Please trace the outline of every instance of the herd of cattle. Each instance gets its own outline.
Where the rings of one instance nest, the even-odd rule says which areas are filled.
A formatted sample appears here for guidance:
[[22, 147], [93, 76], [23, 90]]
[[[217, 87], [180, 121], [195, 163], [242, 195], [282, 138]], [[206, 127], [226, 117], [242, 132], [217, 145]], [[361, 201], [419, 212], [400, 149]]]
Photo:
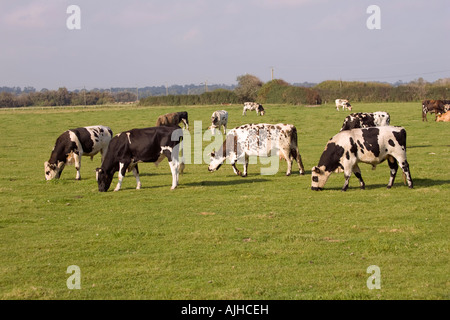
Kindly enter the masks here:
[[[58, 137], [49, 159], [44, 164], [46, 181], [60, 177], [65, 165], [72, 164], [76, 167], [76, 180], [81, 179], [81, 156], [93, 157], [100, 152], [102, 161], [100, 167], [96, 169], [96, 178], [99, 191], [104, 192], [108, 190], [112, 182], [114, 174], [118, 171], [118, 182], [114, 191], [120, 190], [126, 171], [132, 171], [136, 179], [136, 190], [141, 188], [138, 166], [138, 162], [153, 162], [157, 165], [167, 157], [172, 175], [172, 189], [177, 187], [180, 173], [184, 170], [183, 157], [179, 158], [179, 152], [182, 147], [183, 131], [178, 125], [184, 123], [184, 130], [189, 128], [188, 113], [184, 111], [166, 114], [159, 116], [155, 127], [128, 130], [115, 135], [109, 127], [100, 125], [67, 130]], [[346, 117], [339, 132], [328, 141], [318, 163], [311, 171], [311, 190], [322, 190], [330, 174], [334, 172], [344, 172], [345, 182], [342, 190], [346, 192], [352, 172], [358, 179], [362, 190], [365, 186], [358, 164], [359, 162], [371, 164], [374, 169], [377, 164], [387, 160], [390, 170], [390, 177], [387, 187], [392, 188], [399, 164], [409, 188], [414, 188], [406, 155], [406, 130], [402, 127], [390, 126], [390, 114], [380, 111], [371, 113], [352, 113]], [[212, 172], [218, 169], [229, 158], [234, 174], [246, 177], [249, 156], [269, 156], [276, 155], [287, 162], [287, 175], [291, 174], [293, 161], [297, 162], [300, 176], [305, 172], [298, 147], [297, 130], [293, 124], [269, 124], [265, 123], [241, 125], [226, 132], [228, 117], [227, 110], [219, 110], [212, 113], [210, 129], [214, 135], [215, 128], [222, 129], [226, 137], [218, 152], [212, 152], [208, 170]], [[450, 100], [424, 100], [422, 106], [422, 121], [426, 120], [426, 113], [435, 113], [437, 121], [450, 121]], [[264, 115], [265, 111], [262, 105], [254, 102], [245, 102], [243, 110], [243, 116], [248, 111], [256, 111], [257, 115]], [[348, 100], [336, 99], [336, 108], [353, 110]], [[244, 168], [242, 173], [235, 167], [238, 160], [243, 160]]]

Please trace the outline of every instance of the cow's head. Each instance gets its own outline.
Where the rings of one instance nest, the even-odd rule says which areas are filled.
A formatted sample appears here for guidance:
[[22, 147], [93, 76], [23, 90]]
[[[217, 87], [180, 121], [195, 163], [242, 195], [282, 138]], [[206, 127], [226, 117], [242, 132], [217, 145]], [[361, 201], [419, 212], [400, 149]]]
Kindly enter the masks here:
[[103, 169], [101, 168], [97, 168], [96, 171], [96, 178], [98, 185], [98, 190], [101, 192], [106, 192], [109, 188], [111, 184], [113, 178], [113, 174], [110, 174]]
[[312, 168], [311, 173], [311, 180], [312, 178], [311, 186], [311, 190], [317, 191], [322, 190], [328, 178], [331, 173], [332, 172], [328, 172], [323, 169], [323, 166], [321, 167], [316, 166]]
[[65, 163], [60, 161], [56, 164], [52, 164], [47, 161], [44, 164], [45, 178], [48, 182], [48, 180], [59, 179], [62, 172], [64, 168], [65, 164]]
[[219, 169], [225, 160], [225, 158], [219, 155], [215, 155], [217, 154], [213, 151], [211, 154], [210, 163], [208, 169], [211, 172], [213, 172]]
[[352, 107], [350, 103], [348, 102], [346, 102], [346, 105], [349, 111], [350, 110], [351, 112], [352, 108]]

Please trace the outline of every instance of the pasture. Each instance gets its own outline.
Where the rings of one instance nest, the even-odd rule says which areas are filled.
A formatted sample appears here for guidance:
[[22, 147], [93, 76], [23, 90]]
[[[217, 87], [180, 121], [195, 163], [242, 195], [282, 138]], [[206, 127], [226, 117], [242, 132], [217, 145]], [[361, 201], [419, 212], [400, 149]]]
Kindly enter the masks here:
[[[414, 185], [412, 190], [403, 184], [400, 170], [392, 190], [385, 189], [389, 179], [388, 164], [382, 163], [374, 171], [368, 164], [359, 165], [367, 188], [361, 191], [355, 175], [351, 177], [348, 192], [340, 192], [345, 179], [342, 173], [333, 173], [322, 192], [311, 191], [311, 168], [316, 165], [329, 138], [338, 132], [348, 111], [336, 111], [334, 104], [311, 107], [284, 105], [264, 105], [267, 114], [260, 118], [253, 111], [242, 117], [242, 105], [169, 107], [110, 106], [86, 108], [78, 107], [1, 110], [0, 145], [0, 299], [284, 299], [449, 299], [449, 253], [450, 123], [436, 123], [432, 114], [427, 122], [421, 121], [421, 104], [417, 103], [353, 104], [353, 112], [388, 111], [391, 116], [391, 125], [405, 126], [407, 133], [407, 153]], [[81, 165], [82, 181], [76, 181], [74, 166], [66, 166], [60, 180], [45, 182], [43, 164], [48, 159], [57, 137], [66, 129], [99, 124], [109, 126], [115, 134], [128, 129], [153, 126], [159, 114], [186, 110], [189, 114], [189, 131], [193, 137], [195, 120], [202, 121], [202, 133], [209, 126], [212, 111], [226, 109], [229, 113], [228, 129], [247, 123], [289, 123], [297, 126], [299, 148], [307, 175], [299, 176], [296, 163], [292, 176], [285, 177], [286, 163], [281, 161], [277, 175], [260, 175], [260, 168], [266, 164], [250, 164], [247, 178], [235, 176], [229, 164], [225, 164], [216, 172], [207, 172], [208, 163], [188, 164], [176, 190], [170, 190], [171, 176], [167, 159], [156, 168], [153, 163], [139, 164], [142, 190], [135, 190], [136, 182], [132, 174], [128, 173], [119, 192], [111, 191], [117, 182], [117, 172], [109, 193], [98, 192], [94, 169], [100, 166], [100, 154], [92, 160], [84, 156]], [[81, 289], [68, 290], [66, 269], [72, 265], [79, 266], [81, 273]], [[380, 268], [381, 289], [367, 289], [367, 268], [373, 264]], [[202, 149], [211, 142], [203, 140]]]

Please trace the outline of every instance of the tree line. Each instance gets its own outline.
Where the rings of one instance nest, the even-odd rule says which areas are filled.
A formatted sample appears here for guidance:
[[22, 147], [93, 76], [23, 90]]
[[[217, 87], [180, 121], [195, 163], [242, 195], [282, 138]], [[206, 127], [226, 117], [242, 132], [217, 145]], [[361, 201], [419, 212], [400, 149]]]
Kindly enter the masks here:
[[263, 104], [317, 105], [326, 102], [332, 103], [336, 98], [347, 99], [354, 102], [401, 102], [420, 101], [426, 99], [450, 99], [450, 78], [440, 79], [432, 83], [420, 78], [407, 83], [401, 83], [394, 84], [375, 82], [341, 81], [331, 80], [315, 84], [306, 83], [292, 85], [281, 79], [276, 79], [265, 83], [255, 76], [247, 74], [237, 77], [237, 86], [215, 85], [199, 85], [147, 87], [143, 88], [119, 88], [70, 91], [63, 87], [56, 90], [43, 89], [38, 92], [32, 87], [26, 87], [22, 89], [18, 87], [0, 87], [0, 108], [7, 108], [37, 106], [62, 106], [85, 105], [98, 105], [136, 102], [139, 98], [139, 104], [147, 106], [168, 105], [236, 104], [248, 101], [253, 101]]

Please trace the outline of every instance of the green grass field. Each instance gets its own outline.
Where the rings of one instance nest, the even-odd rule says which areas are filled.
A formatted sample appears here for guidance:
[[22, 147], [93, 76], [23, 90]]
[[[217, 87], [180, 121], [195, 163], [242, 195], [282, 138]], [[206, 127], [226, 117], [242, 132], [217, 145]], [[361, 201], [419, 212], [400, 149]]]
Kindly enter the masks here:
[[[156, 107], [110, 107], [0, 110], [0, 236], [1, 246], [0, 275], [0, 299], [331, 299], [449, 299], [449, 254], [450, 128], [448, 123], [436, 123], [432, 114], [426, 123], [421, 122], [420, 103], [370, 104], [354, 104], [353, 112], [386, 111], [391, 114], [391, 124], [403, 126], [407, 129], [407, 153], [415, 189], [408, 189], [403, 183], [399, 172], [393, 188], [388, 190], [389, 171], [387, 163], [380, 164], [374, 172], [369, 165], [360, 165], [367, 190], [360, 190], [356, 177], [351, 177], [348, 192], [340, 192], [344, 179], [343, 174], [332, 174], [322, 192], [310, 191], [311, 168], [316, 165], [329, 138], [338, 132], [348, 112], [336, 111], [333, 105], [306, 107], [283, 105], [265, 105], [266, 115], [258, 118], [254, 111], [242, 117], [242, 105], [222, 106]], [[282, 161], [277, 175], [260, 175], [260, 169], [265, 164], [250, 164], [248, 178], [235, 176], [230, 165], [224, 164], [218, 172], [208, 173], [207, 164], [188, 164], [176, 190], [170, 190], [171, 176], [167, 159], [157, 168], [152, 163], [140, 164], [142, 190], [135, 190], [136, 182], [131, 172], [125, 178], [120, 192], [111, 192], [117, 181], [117, 173], [109, 192], [98, 193], [94, 169], [100, 165], [100, 156], [82, 158], [81, 181], [76, 181], [74, 167], [66, 167], [60, 180], [45, 182], [43, 167], [59, 134], [70, 128], [101, 124], [110, 126], [115, 133], [134, 128], [153, 126], [159, 114], [185, 110], [189, 112], [190, 134], [194, 134], [194, 120], [202, 121], [202, 132], [208, 127], [212, 112], [223, 108], [229, 112], [229, 128], [246, 123], [293, 123], [299, 131], [299, 148], [307, 174], [285, 177], [286, 163]], [[380, 268], [381, 289], [367, 289], [367, 268], [373, 264]], [[81, 269], [81, 289], [67, 289], [67, 279], [72, 275], [65, 271], [73, 264]], [[203, 141], [203, 149], [211, 142]]]

